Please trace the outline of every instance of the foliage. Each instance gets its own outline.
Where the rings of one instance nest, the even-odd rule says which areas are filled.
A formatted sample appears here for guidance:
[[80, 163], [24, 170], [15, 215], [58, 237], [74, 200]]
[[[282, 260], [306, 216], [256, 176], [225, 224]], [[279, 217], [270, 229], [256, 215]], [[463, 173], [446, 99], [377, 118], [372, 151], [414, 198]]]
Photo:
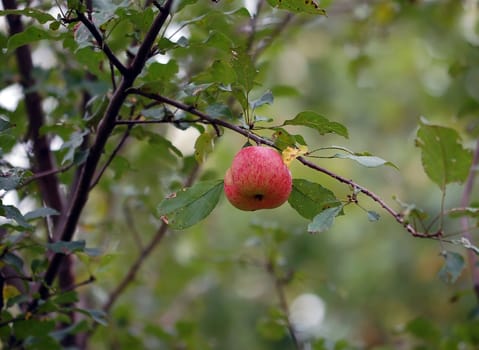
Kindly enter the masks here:
[[[479, 147], [471, 147], [477, 134], [478, 89], [475, 32], [453, 37], [437, 43], [436, 35], [455, 20], [467, 25], [459, 3], [388, 1], [365, 5], [310, 1], [216, 1], [172, 0], [139, 2], [121, 1], [58, 1], [21, 4], [5, 0], [0, 15], [5, 21], [5, 31], [0, 32], [2, 49], [0, 79], [4, 88], [20, 87], [19, 103], [1, 102], [0, 113], [0, 268], [0, 339], [4, 349], [109, 348], [264, 349], [311, 348], [315, 349], [394, 348], [394, 336], [407, 348], [448, 349], [477, 347], [477, 305], [469, 303], [443, 315], [437, 323], [407, 307], [392, 321], [404, 325], [397, 332], [370, 325], [385, 315], [381, 303], [356, 323], [365, 330], [359, 338], [354, 332], [305, 330], [290, 320], [291, 296], [311, 288], [321, 290], [338, 314], [357, 317], [354, 307], [343, 308], [342, 278], [370, 304], [372, 280], [357, 273], [359, 263], [353, 263], [349, 274], [340, 270], [343, 262], [364, 252], [366, 270], [383, 271], [382, 284], [374, 285], [416, 304], [418, 295], [438, 302], [415, 283], [402, 284], [413, 273], [392, 258], [412, 260], [387, 233], [439, 242], [443, 265], [425, 274], [428, 281], [439, 279], [456, 287], [456, 306], [478, 291], [479, 279], [473, 233], [477, 232], [479, 211], [473, 185], [478, 165]], [[295, 176], [288, 206], [266, 213], [244, 214], [224, 205], [221, 169], [242, 144], [254, 143], [278, 149]], [[403, 36], [411, 26], [424, 36], [422, 46], [433, 52], [431, 60], [438, 70], [422, 72], [425, 88], [403, 86], [383, 100], [374, 97], [390, 92], [368, 89], [359, 99], [351, 86], [366, 87], [391, 75], [386, 71], [413, 59], [400, 49], [391, 66], [374, 48], [383, 44], [381, 36]], [[457, 114], [454, 124], [448, 117], [432, 122], [422, 117], [417, 123], [415, 151], [407, 151], [405, 131], [397, 137], [403, 156], [420, 155], [425, 176], [411, 195], [426, 195], [437, 188], [440, 194], [428, 203], [405, 203], [394, 193], [398, 210], [389, 203], [377, 178], [389, 174], [396, 187], [410, 171], [367, 151], [353, 151], [367, 143], [383, 155], [398, 145], [388, 143], [393, 134], [417, 122], [404, 115]], [[380, 236], [370, 236], [371, 242], [345, 235], [342, 248], [326, 240], [339, 239], [345, 224], [349, 232], [378, 230]], [[302, 62], [320, 52], [325, 34], [338, 41], [339, 50], [331, 43], [331, 58]], [[382, 130], [376, 131], [364, 111], [376, 111]], [[445, 322], [464, 309], [470, 310], [469, 318]], [[475, 289], [464, 285], [466, 265], [470, 270]], [[177, 137], [187, 132], [192, 149], [185, 148]], [[303, 69], [318, 70], [322, 76], [309, 80]], [[348, 52], [347, 72], [334, 69], [345, 61], [343, 52]], [[352, 115], [350, 128], [336, 116]], [[419, 106], [414, 111], [394, 110], [400, 106]], [[281, 65], [282, 52], [294, 59]], [[342, 322], [331, 317], [328, 321], [333, 328]], [[313, 282], [301, 275], [314, 272]], [[347, 16], [339, 16], [344, 4]], [[434, 259], [431, 250], [422, 255]], [[456, 112], [443, 111], [455, 105]], [[417, 312], [430, 310], [424, 304]]]

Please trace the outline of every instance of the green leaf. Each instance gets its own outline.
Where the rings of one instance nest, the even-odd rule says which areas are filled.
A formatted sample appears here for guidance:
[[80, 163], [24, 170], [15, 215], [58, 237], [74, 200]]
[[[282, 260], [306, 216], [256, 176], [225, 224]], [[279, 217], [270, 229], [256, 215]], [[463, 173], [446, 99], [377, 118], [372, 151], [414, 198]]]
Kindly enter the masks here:
[[202, 162], [203, 164], [206, 159], [207, 155], [211, 153], [213, 150], [214, 141], [214, 137], [208, 132], [203, 132], [197, 139], [194, 146], [195, 150], [195, 153], [194, 153], [196, 161], [201, 164]]
[[77, 131], [73, 132], [70, 136], [70, 138], [68, 141], [64, 142], [60, 148], [60, 150], [66, 150], [66, 152], [62, 160], [62, 164], [64, 164], [68, 162], [74, 161], [76, 156], [78, 152], [77, 152], [81, 145], [82, 145], [84, 137], [89, 133], [86, 129], [85, 131], [79, 132], [81, 131]]
[[205, 42], [203, 43], [209, 47], [212, 47], [228, 52], [234, 47], [234, 44], [232, 40], [226, 35], [222, 32], [217, 30], [212, 30], [209, 34], [209, 36]]
[[7, 44], [7, 48], [10, 52], [21, 46], [29, 44], [36, 41], [45, 40], [54, 40], [58, 39], [58, 36], [51, 33], [51, 31], [42, 29], [34, 26], [29, 26], [22, 32], [12, 35], [9, 39]]
[[286, 85], [276, 85], [271, 88], [271, 90], [273, 95], [278, 98], [279, 97], [296, 97], [301, 95], [298, 89], [292, 86]]
[[5, 175], [0, 175], [0, 189], [2, 189], [8, 191], [9, 191], [14, 189], [20, 184], [22, 177], [15, 174], [3, 174]]
[[273, 319], [270, 317], [262, 317], [258, 322], [256, 326], [257, 330], [262, 337], [270, 341], [278, 341], [282, 339], [286, 335], [285, 331], [285, 327], [282, 320]]
[[232, 66], [236, 74], [236, 84], [242, 87], [243, 92], [246, 96], [253, 88], [255, 79], [257, 75], [257, 71], [253, 61], [250, 55], [249, 55], [240, 48], [235, 48], [237, 49], [232, 50], [233, 54], [232, 62]]
[[291, 134], [288, 132], [283, 128], [273, 128], [274, 132], [272, 136], [274, 142], [276, 147], [277, 147], [281, 150], [283, 150], [289, 146], [294, 147], [298, 144], [300, 145], [307, 146], [307, 145], [302, 135], [295, 135]]
[[33, 259], [30, 265], [30, 267], [32, 271], [33, 274], [38, 274], [44, 271], [48, 266], [48, 262], [47, 260]]
[[471, 243], [470, 240], [465, 237], [461, 237], [460, 239], [452, 240], [449, 242], [456, 245], [459, 245], [474, 252], [477, 255], [479, 255], [479, 248]]
[[198, 1], [196, 0], [180, 0], [174, 2], [174, 6], [172, 9], [172, 13], [176, 13], [180, 12], [183, 8], [189, 5], [195, 4]]
[[155, 93], [164, 89], [174, 82], [176, 75], [179, 71], [178, 63], [174, 60], [170, 60], [166, 63], [162, 63], [155, 61], [150, 62], [147, 64], [146, 73], [141, 76], [141, 87], [142, 91]]
[[[84, 319], [79, 322], [71, 324], [70, 326], [66, 327], [60, 327], [62, 328], [49, 333], [49, 335], [58, 341], [60, 341], [66, 337], [71, 335], [80, 333], [81, 332], [87, 332], [90, 328], [86, 319]], [[44, 349], [51, 349], [48, 347], [44, 347]]]
[[257, 323], [257, 330], [262, 337], [268, 340], [273, 340], [277, 341], [281, 339], [286, 335], [285, 320], [285, 316], [284, 312], [280, 309], [276, 307], [272, 307], [267, 310], [266, 315], [260, 318]]
[[52, 301], [56, 304], [61, 305], [68, 304], [72, 304], [78, 301], [79, 300], [77, 291], [68, 291], [60, 294], [52, 298]]
[[155, 61], [148, 65], [147, 71], [148, 81], [157, 81], [165, 79], [170, 79], [175, 76], [176, 73], [178, 73], [179, 69], [177, 62], [174, 60], [170, 60], [166, 63], [160, 63]]
[[20, 320], [13, 323], [13, 327], [14, 333], [16, 338], [20, 339], [24, 339], [32, 337], [42, 337], [46, 336], [49, 332], [54, 330], [55, 326], [55, 322], [51, 320], [44, 321], [32, 318], [28, 320]]
[[85, 250], [86, 243], [83, 239], [79, 241], [58, 241], [53, 243], [49, 243], [46, 245], [49, 250], [55, 253], [71, 254], [72, 253], [77, 252], [81, 252]]
[[375, 222], [379, 220], [380, 219], [380, 215], [377, 212], [373, 211], [367, 211], [368, 216], [368, 220], [372, 222]]
[[423, 318], [417, 318], [408, 322], [406, 326], [405, 330], [420, 339], [436, 340], [440, 338], [439, 335], [440, 335], [438, 330], [431, 321]]
[[296, 115], [296, 117], [290, 120], [286, 120], [283, 125], [295, 125], [304, 126], [315, 129], [322, 135], [329, 133], [334, 133], [344, 137], [348, 139], [348, 131], [346, 127], [341, 124], [337, 122], [332, 122], [323, 116], [311, 111], [305, 111]]
[[183, 156], [180, 150], [172, 144], [169, 140], [158, 134], [151, 133], [147, 133], [148, 137], [148, 142], [152, 145], [156, 146], [162, 152], [162, 156], [166, 158], [168, 153], [169, 154], [173, 154], [177, 156], [177, 157], [181, 157]]
[[2, 132], [15, 126], [15, 125], [6, 120], [2, 118], [0, 118], [0, 132]]
[[9, 205], [4, 205], [0, 206], [0, 216], [4, 216], [5, 218], [14, 220], [17, 224], [26, 229], [31, 229], [33, 228], [26, 220], [19, 210], [15, 206]]
[[336, 154], [333, 156], [334, 158], [349, 159], [353, 160], [366, 167], [377, 167], [385, 165], [391, 166], [397, 168], [394, 164], [381, 158], [376, 156], [369, 155], [351, 154], [348, 153], [344, 154]]
[[[82, 47], [74, 51], [74, 56], [78, 62], [78, 63], [83, 65], [87, 68], [89, 72], [100, 77], [104, 77], [103, 63], [104, 59], [104, 55], [100, 52], [95, 50], [92, 47], [88, 46], [86, 47]], [[108, 105], [109, 99], [105, 92], [92, 97], [92, 101], [89, 101], [88, 104], [95, 102], [95, 108], [98, 101], [105, 101], [106, 99]], [[93, 114], [95, 109], [93, 108], [87, 108], [91, 109]]]
[[463, 217], [464, 216], [476, 218], [479, 217], [479, 208], [477, 207], [462, 207], [460, 208], [455, 208], [448, 210], [448, 215], [453, 218]]
[[216, 206], [223, 191], [223, 180], [210, 181], [200, 182], [192, 187], [185, 189], [174, 194], [163, 200], [158, 207], [158, 213], [169, 226], [175, 229], [184, 229], [193, 225], [206, 217]]
[[96, 322], [104, 326], [108, 326], [108, 316], [103, 310], [85, 309], [76, 309], [76, 311], [80, 312], [90, 317]]
[[15, 268], [17, 271], [21, 272], [23, 268], [24, 262], [21, 257], [15, 254], [8, 252], [6, 252], [2, 257], [1, 259], [4, 263], [9, 265]]
[[102, 256], [103, 252], [104, 251], [100, 248], [85, 248], [83, 252], [84, 253], [88, 256], [91, 257], [98, 257]]
[[321, 233], [327, 231], [332, 225], [334, 221], [335, 217], [339, 215], [343, 208], [341, 204], [340, 206], [328, 208], [323, 211], [314, 217], [312, 222], [308, 226], [308, 232], [313, 233]]
[[420, 122], [420, 127], [417, 133], [416, 146], [421, 148], [422, 164], [427, 176], [444, 191], [446, 185], [455, 182], [461, 182], [465, 181], [468, 175], [472, 160], [472, 155], [471, 151], [463, 148], [459, 134], [454, 129], [430, 124], [424, 118]]
[[296, 210], [304, 218], [312, 220], [317, 214], [328, 208], [340, 206], [341, 203], [338, 201], [333, 192], [317, 183], [314, 183], [304, 179], [293, 179], [293, 188], [288, 200], [288, 201], [292, 208]]
[[268, 104], [272, 104], [274, 99], [273, 95], [271, 91], [267, 91], [259, 98], [250, 102], [250, 108], [254, 110], [255, 109], [263, 105]]
[[119, 180], [126, 172], [133, 170], [133, 169], [128, 159], [122, 156], [117, 155], [113, 160], [110, 166], [110, 167], [113, 171], [115, 180]]
[[17, 15], [21, 15], [26, 17], [30, 17], [37, 20], [39, 23], [43, 24], [50, 21], [56, 21], [54, 17], [48, 13], [42, 11], [35, 8], [27, 8], [23, 9], [12, 9], [4, 10], [0, 11], [0, 16], [3, 16], [12, 14]]
[[168, 118], [171, 119], [174, 117], [164, 106], [160, 106], [162, 107], [155, 108], [151, 108], [142, 110], [141, 113], [144, 117], [150, 120], [164, 120]]
[[59, 215], [59, 212], [54, 209], [46, 207], [44, 207], [31, 211], [24, 215], [25, 220], [29, 220], [27, 221], [33, 220], [39, 218], [43, 218], [45, 217]]
[[223, 61], [217, 60], [211, 65], [210, 72], [212, 81], [226, 85], [234, 83], [236, 79], [236, 75], [235, 71], [231, 65]]
[[450, 251], [444, 251], [442, 255], [445, 259], [445, 263], [439, 272], [438, 275], [440, 279], [447, 283], [454, 283], [458, 279], [462, 272], [465, 266], [465, 262], [463, 256], [458, 253]]
[[326, 11], [320, 7], [317, 0], [268, 0], [268, 3], [273, 7], [293, 12], [306, 13], [311, 14], [322, 15], [326, 15]]
[[229, 119], [233, 119], [234, 117], [231, 110], [227, 105], [223, 104], [216, 103], [214, 104], [208, 105], [208, 106], [205, 110], [206, 113], [210, 116], [214, 118], [218, 118], [225, 117]]

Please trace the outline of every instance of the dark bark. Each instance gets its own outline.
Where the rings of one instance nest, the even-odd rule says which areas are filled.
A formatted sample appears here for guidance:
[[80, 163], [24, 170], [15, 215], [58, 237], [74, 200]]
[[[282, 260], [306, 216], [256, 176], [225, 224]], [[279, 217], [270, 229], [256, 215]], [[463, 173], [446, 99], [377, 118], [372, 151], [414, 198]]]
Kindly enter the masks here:
[[[121, 81], [113, 94], [105, 113], [98, 127], [96, 139], [91, 147], [87, 158], [80, 175], [79, 182], [72, 197], [71, 204], [62, 225], [56, 233], [64, 241], [70, 241], [72, 238], [82, 211], [88, 199], [88, 195], [95, 172], [106, 143], [115, 126], [115, 121], [120, 109], [124, 102], [128, 94], [128, 89], [132, 87], [134, 81], [141, 72], [145, 63], [149, 57], [151, 48], [160, 30], [169, 16], [172, 0], [168, 0], [165, 4], [155, 19], [152, 25], [138, 51], [130, 67], [128, 67], [124, 73]], [[48, 268], [43, 283], [39, 288], [40, 296], [44, 299], [49, 297], [49, 288], [55, 279], [64, 260], [65, 254], [58, 253], [54, 255]]]
[[[33, 65], [31, 53], [29, 46], [25, 45], [16, 49], [15, 53], [22, 84], [25, 94], [25, 102], [29, 126], [27, 138], [32, 142], [32, 149], [34, 157], [33, 173], [54, 171], [56, 167], [55, 161], [52, 154], [48, 137], [40, 134], [40, 128], [44, 125], [45, 117], [42, 108], [42, 99], [40, 93], [34, 88], [35, 82], [32, 73], [33, 69]], [[46, 205], [62, 213], [64, 208], [64, 199], [60, 189], [58, 178], [54, 172], [52, 174], [38, 178], [38, 184], [42, 198]], [[16, 15], [8, 15], [7, 19], [10, 35], [21, 33], [24, 29], [20, 16]], [[5, 9], [16, 9], [17, 5], [16, 0], [2, 0]], [[51, 219], [56, 227], [60, 221], [62, 216], [55, 216]], [[60, 237], [53, 237], [54, 241]]]

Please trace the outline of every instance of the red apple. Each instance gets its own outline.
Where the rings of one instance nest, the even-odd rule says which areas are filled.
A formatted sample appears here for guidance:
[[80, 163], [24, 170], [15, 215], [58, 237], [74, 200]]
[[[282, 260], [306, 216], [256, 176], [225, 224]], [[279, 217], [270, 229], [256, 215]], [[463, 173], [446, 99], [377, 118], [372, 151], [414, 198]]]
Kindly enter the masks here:
[[231, 167], [227, 170], [224, 180], [224, 190], [227, 198], [232, 205], [241, 210], [252, 211], [260, 209], [270, 209], [278, 207], [284, 203], [288, 198], [292, 189], [292, 179], [290, 171], [284, 163], [280, 154], [275, 150], [271, 148], [260, 146], [250, 146], [242, 149], [237, 153], [233, 160]]

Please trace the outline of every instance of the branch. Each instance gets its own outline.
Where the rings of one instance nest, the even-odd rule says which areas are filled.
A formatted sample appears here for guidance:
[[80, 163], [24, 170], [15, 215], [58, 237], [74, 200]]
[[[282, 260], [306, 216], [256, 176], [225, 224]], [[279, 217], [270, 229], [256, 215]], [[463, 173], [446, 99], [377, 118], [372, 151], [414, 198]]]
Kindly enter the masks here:
[[95, 178], [91, 183], [90, 188], [90, 190], [94, 188], [98, 183], [106, 170], [110, 165], [113, 160], [120, 151], [123, 146], [128, 138], [132, 129], [133, 125], [129, 125], [127, 129], [120, 140], [120, 141], [115, 148]]
[[99, 46], [108, 58], [111, 63], [117, 68], [122, 75], [124, 75], [127, 73], [127, 69], [119, 60], [109, 47], [104, 40], [102, 35], [93, 22], [86, 17], [81, 11], [77, 11], [77, 16], [81, 23], [85, 25], [97, 42]]
[[[66, 216], [66, 220], [58, 233], [62, 241], [71, 241], [82, 211], [87, 201], [93, 177], [107, 141], [114, 128], [116, 118], [127, 96], [127, 90], [133, 85], [134, 81], [141, 71], [148, 58], [148, 54], [154, 41], [160, 30], [168, 18], [173, 0], [167, 0], [162, 10], [156, 17], [136, 55], [132, 65], [123, 76], [117, 88], [113, 94], [108, 106], [98, 127], [96, 139], [91, 147], [79, 178], [78, 184], [72, 197], [70, 207]], [[44, 281], [39, 288], [40, 297], [44, 299], [48, 297], [48, 291], [54, 280], [66, 254], [56, 253], [53, 257], [45, 274]], [[35, 308], [38, 302], [38, 300], [31, 304], [31, 308]]]
[[187, 119], [175, 119], [177, 120], [169, 119], [162, 119], [160, 120], [117, 120], [116, 123], [118, 125], [127, 125], [129, 126], [145, 124], [171, 124], [190, 123], [195, 123], [202, 122], [202, 119], [189, 120]]
[[[150, 242], [143, 248], [141, 248], [138, 256], [122, 279], [109, 295], [107, 301], [102, 305], [102, 310], [108, 313], [119, 297], [123, 294], [126, 289], [135, 279], [140, 269], [146, 260], [160, 243], [168, 231], [168, 225], [162, 221], [159, 227]], [[184, 187], [190, 187], [194, 182], [198, 176], [199, 170], [200, 168], [198, 164], [192, 170], [184, 183]], [[93, 334], [96, 329], [97, 324], [95, 324], [93, 328], [88, 331], [82, 339], [80, 349], [86, 349], [89, 337]]]
[[130, 267], [128, 271], [125, 275], [121, 281], [113, 291], [109, 295], [108, 299], [102, 307], [103, 311], [108, 313], [111, 308], [116, 301], [123, 292], [134, 280], [140, 268], [143, 264], [147, 257], [152, 253], [154, 249], [161, 241], [166, 234], [168, 229], [168, 224], [162, 223], [158, 229], [154, 236], [145, 248], [141, 252], [138, 257], [135, 261]]
[[256, 49], [252, 55], [253, 56], [253, 60], [256, 60], [261, 53], [270, 46], [271, 46], [275, 39], [280, 36], [281, 33], [286, 29], [288, 25], [294, 17], [293, 13], [289, 12], [284, 17], [276, 26], [273, 31], [268, 41], [264, 42], [262, 46], [256, 48]]
[[247, 52], [251, 52], [254, 42], [257, 30], [257, 24], [260, 14], [262, 8], [264, 4], [264, 0], [259, 0], [256, 6], [256, 10], [254, 16], [251, 18], [250, 23], [250, 27], [251, 29], [250, 34], [247, 39], [247, 45], [246, 43]]
[[[244, 136], [258, 144], [262, 144], [277, 148], [273, 141], [255, 134], [250, 130], [244, 128], [230, 123], [221, 119], [214, 118], [200, 111], [193, 107], [161, 95], [144, 92], [138, 89], [130, 89], [128, 92], [146, 97], [156, 101], [170, 105], [201, 118], [203, 122], [224, 127]], [[357, 191], [369, 197], [380, 205], [385, 210], [413, 236], [421, 238], [437, 238], [443, 235], [441, 231], [430, 234], [419, 232], [416, 228], [409, 224], [401, 213], [397, 212], [393, 209], [375, 193], [351, 180], [334, 173], [309, 161], [304, 157], [298, 157], [297, 160], [308, 167], [331, 177], [340, 182], [348, 185]]]
[[[23, 45], [15, 50], [16, 58], [25, 97], [25, 103], [29, 126], [29, 132], [28, 137], [33, 141], [33, 150], [35, 162], [35, 167], [34, 172], [46, 174], [38, 179], [41, 194], [45, 204], [61, 213], [64, 213], [64, 199], [60, 191], [60, 184], [56, 175], [57, 170], [47, 136], [41, 135], [40, 130], [44, 124], [45, 118], [42, 106], [42, 99], [35, 87], [36, 83], [33, 77], [33, 64], [30, 49], [28, 45]], [[24, 29], [20, 16], [9, 14], [7, 19], [10, 35], [21, 33]], [[16, 0], [2, 0], [4, 9], [16, 9], [17, 5]], [[55, 226], [58, 226], [62, 216], [57, 216], [52, 219]], [[58, 239], [57, 235], [54, 239]]]
[[[473, 190], [478, 164], [479, 166], [479, 137], [476, 141], [476, 145], [470, 170], [464, 188], [461, 200], [461, 207], [468, 207], [470, 204], [470, 198]], [[467, 250], [468, 262], [469, 268], [473, 284], [474, 292], [479, 303], [479, 271], [478, 260], [475, 252], [469, 249]], [[472, 234], [471, 236], [468, 218], [464, 216], [461, 219], [461, 225], [464, 232], [462, 237], [466, 239], [473, 244]]]
[[[113, 305], [129, 284], [133, 281], [136, 276], [138, 271], [145, 261], [161, 241], [167, 232], [169, 226], [163, 221], [154, 236], [144, 249], [142, 249], [138, 257], [117, 287], [111, 292], [107, 301], [102, 308], [105, 312], [109, 311]], [[197, 177], [200, 169], [198, 163], [191, 172], [185, 182], [183, 187], [189, 187], [193, 184]]]
[[289, 333], [293, 343], [296, 350], [301, 350], [301, 346], [300, 342], [297, 337], [293, 326], [290, 321], [290, 312], [289, 307], [285, 293], [284, 288], [285, 281], [278, 275], [274, 262], [270, 259], [265, 266], [266, 270], [273, 279], [275, 289], [277, 296], [279, 300], [280, 307], [285, 316], [286, 324]]
[[35, 181], [40, 180], [41, 178], [57, 174], [62, 173], [68, 170], [76, 164], [72, 163], [67, 165], [60, 168], [52, 169], [41, 172], [37, 172], [19, 184], [16, 188], [16, 190], [25, 187], [31, 183]]

